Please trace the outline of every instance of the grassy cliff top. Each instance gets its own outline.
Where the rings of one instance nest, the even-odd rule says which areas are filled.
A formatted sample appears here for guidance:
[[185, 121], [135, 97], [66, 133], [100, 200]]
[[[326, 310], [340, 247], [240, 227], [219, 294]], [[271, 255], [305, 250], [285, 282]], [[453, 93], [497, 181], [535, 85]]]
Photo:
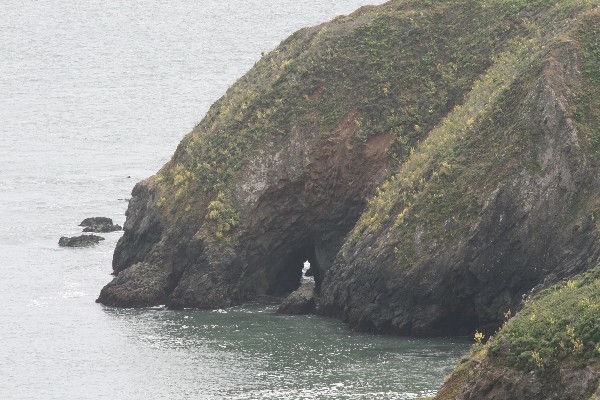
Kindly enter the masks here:
[[566, 281], [543, 291], [532, 299], [526, 299], [525, 307], [498, 332], [486, 347], [491, 357], [501, 357], [506, 366], [530, 370], [542, 370], [555, 367], [560, 360], [569, 359], [600, 368], [600, 265], [581, 276]]

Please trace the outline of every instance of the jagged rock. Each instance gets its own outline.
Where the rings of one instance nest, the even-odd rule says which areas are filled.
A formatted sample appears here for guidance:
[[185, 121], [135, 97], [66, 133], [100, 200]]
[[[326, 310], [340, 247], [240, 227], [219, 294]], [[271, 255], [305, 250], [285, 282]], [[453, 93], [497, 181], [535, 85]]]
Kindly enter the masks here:
[[83, 232], [105, 233], [117, 231], [123, 230], [121, 226], [117, 224], [113, 224], [112, 219], [104, 217], [93, 217], [84, 219], [79, 225], [84, 227]]
[[[114, 280], [103, 288], [100, 296], [105, 299], [105, 304], [117, 303], [123, 307], [144, 307], [149, 304], [162, 305], [166, 303], [167, 297], [163, 289], [168, 284], [169, 278], [163, 269], [155, 265], [143, 263], [138, 263], [119, 274]], [[119, 296], [116, 300], [111, 298], [115, 292], [111, 290], [112, 286], [126, 287], [126, 290], [121, 290], [115, 293]]]
[[306, 281], [296, 290], [289, 295], [280, 305], [277, 311], [278, 314], [297, 315], [312, 314], [315, 310], [315, 285], [314, 281]]
[[81, 235], [74, 237], [61, 237], [59, 240], [59, 246], [64, 247], [82, 247], [91, 246], [96, 244], [105, 239], [102, 237], [95, 235]]

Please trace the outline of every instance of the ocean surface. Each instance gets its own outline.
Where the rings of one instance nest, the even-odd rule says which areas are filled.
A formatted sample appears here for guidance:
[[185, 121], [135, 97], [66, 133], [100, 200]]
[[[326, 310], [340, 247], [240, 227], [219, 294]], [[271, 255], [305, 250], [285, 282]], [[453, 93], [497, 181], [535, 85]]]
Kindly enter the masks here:
[[0, 399], [412, 399], [432, 394], [469, 345], [460, 338], [422, 340], [352, 333], [341, 322], [317, 317], [280, 317], [269, 307], [250, 306], [214, 311], [125, 310], [104, 307], [94, 302], [102, 286], [110, 280], [112, 251], [121, 233], [105, 234], [106, 240], [95, 247], [80, 249], [58, 248], [59, 236], [80, 234], [79, 222], [85, 217], [106, 216], [121, 224], [134, 183], [155, 173], [172, 154], [181, 138], [197, 123], [215, 100], [266, 52], [300, 27], [313, 25], [350, 12], [364, 4], [364, 0], [329, 1], [303, 0], [103, 1], [81, 0], [2, 0], [0, 15]]

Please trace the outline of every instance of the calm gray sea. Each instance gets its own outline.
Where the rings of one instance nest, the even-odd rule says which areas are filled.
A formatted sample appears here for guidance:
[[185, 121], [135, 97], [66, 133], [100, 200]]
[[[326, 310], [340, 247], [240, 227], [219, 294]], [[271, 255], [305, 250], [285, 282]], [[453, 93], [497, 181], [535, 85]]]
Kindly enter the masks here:
[[322, 22], [362, 6], [364, 0], [286, 0], [116, 1], [3, 0], [0, 9], [0, 399], [413, 399], [432, 393], [468, 346], [463, 339], [420, 340], [356, 334], [337, 321], [314, 317], [278, 317], [272, 308], [251, 306], [213, 312], [112, 309], [93, 303], [102, 286], [110, 280], [112, 252], [120, 234], [111, 232], [97, 248], [63, 249], [56, 246], [59, 236], [79, 234], [78, 223], [87, 216], [109, 216], [122, 225], [129, 195], [134, 183], [154, 173], [170, 157], [182, 136], [194, 126], [217, 98], [267, 51], [298, 28]]

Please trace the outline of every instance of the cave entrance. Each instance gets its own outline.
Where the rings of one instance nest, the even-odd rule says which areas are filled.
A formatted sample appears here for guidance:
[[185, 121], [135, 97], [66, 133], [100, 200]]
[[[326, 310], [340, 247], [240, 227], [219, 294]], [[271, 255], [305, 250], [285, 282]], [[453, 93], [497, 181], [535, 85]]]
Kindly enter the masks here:
[[314, 278], [316, 291], [319, 290], [322, 279], [321, 269], [317, 260], [315, 249], [314, 245], [308, 245], [302, 247], [285, 257], [279, 266], [270, 285], [270, 294], [277, 296], [285, 296], [299, 288], [304, 279]]

